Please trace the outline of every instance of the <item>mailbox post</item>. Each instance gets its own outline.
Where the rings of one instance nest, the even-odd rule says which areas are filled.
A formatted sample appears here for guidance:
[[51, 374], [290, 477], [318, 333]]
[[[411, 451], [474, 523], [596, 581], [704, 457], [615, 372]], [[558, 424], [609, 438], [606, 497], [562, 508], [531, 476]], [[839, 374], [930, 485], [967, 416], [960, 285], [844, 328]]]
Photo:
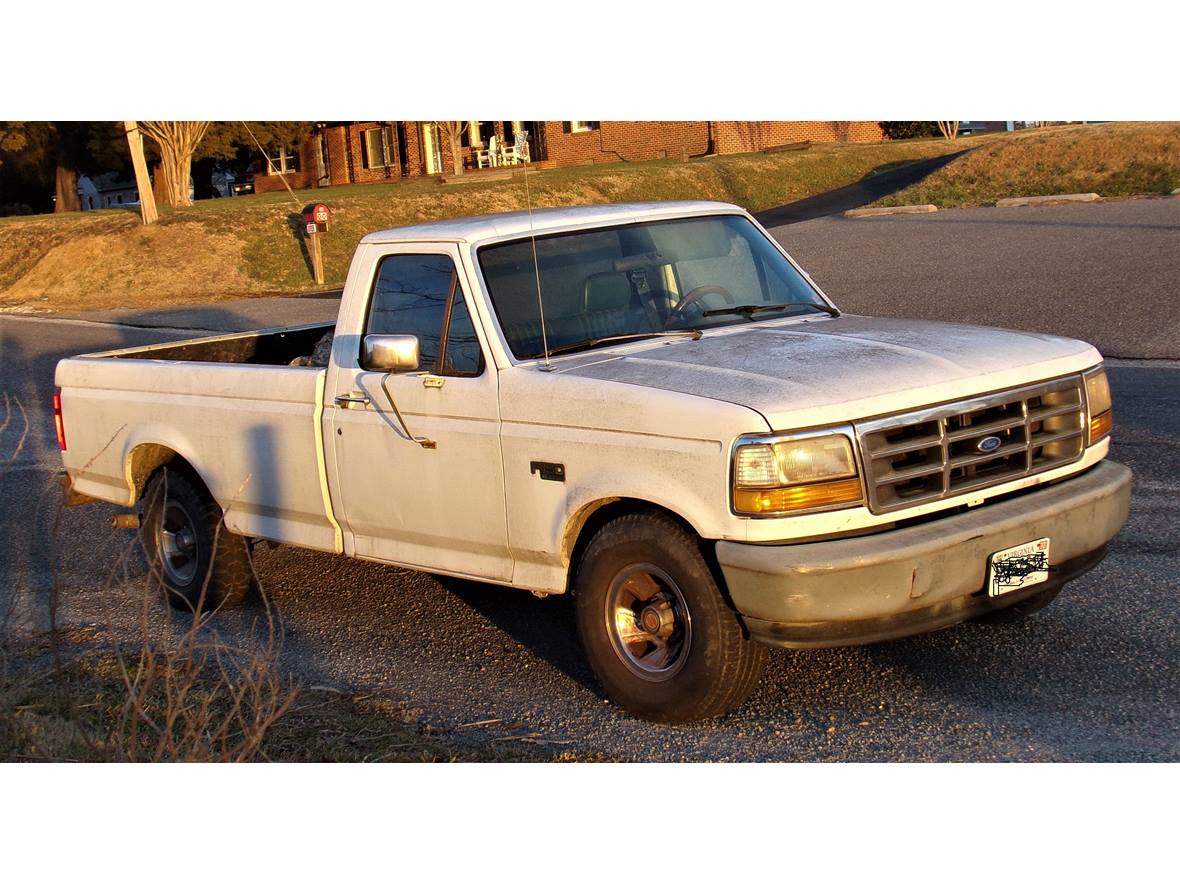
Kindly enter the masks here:
[[320, 233], [326, 231], [328, 224], [331, 220], [331, 212], [325, 204], [315, 203], [305, 207], [302, 214], [305, 223], [310, 245], [309, 251], [311, 256], [316, 285], [322, 285], [324, 281], [322, 251], [319, 237]]

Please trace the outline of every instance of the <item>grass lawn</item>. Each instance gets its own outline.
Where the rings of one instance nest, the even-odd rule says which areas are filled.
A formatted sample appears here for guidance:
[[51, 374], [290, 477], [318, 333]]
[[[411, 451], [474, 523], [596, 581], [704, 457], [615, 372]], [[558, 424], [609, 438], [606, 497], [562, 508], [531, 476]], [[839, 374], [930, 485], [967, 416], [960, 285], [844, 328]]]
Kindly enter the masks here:
[[1057, 127], [1040, 130], [1026, 130], [995, 139], [953, 161], [915, 185], [880, 200], [875, 205], [886, 206], [931, 203], [944, 208], [989, 204], [1006, 197], [1094, 192], [1106, 197], [1158, 194], [1168, 194], [1180, 185], [1180, 123], [1113, 123]]
[[[523, 180], [481, 181], [444, 186], [431, 179], [421, 178], [376, 185], [359, 185], [297, 192], [294, 199], [287, 192], [199, 202], [191, 207], [163, 211], [159, 225], [144, 229], [134, 211], [126, 209], [0, 219], [0, 308], [59, 311], [183, 304], [254, 295], [306, 292], [314, 288], [306, 256], [298, 210], [309, 201], [325, 201], [334, 211], [334, 222], [323, 241], [327, 288], [342, 285], [356, 241], [368, 232], [420, 221], [525, 208]], [[529, 174], [534, 207], [668, 199], [718, 199], [758, 211], [838, 187], [899, 164], [962, 149], [963, 143], [933, 139], [868, 144], [815, 144], [809, 150], [559, 168]]]

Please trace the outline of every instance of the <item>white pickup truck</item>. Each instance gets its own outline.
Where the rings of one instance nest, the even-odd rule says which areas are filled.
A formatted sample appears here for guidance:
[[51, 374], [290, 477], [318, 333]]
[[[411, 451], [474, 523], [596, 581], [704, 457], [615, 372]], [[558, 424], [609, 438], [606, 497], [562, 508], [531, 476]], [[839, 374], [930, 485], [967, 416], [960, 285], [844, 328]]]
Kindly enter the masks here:
[[584, 652], [606, 691], [625, 709], [659, 721], [680, 722], [722, 714], [740, 704], [758, 680], [768, 646], [803, 648], [870, 643], [971, 620], [1012, 620], [1047, 605], [1065, 582], [1095, 565], [1129, 513], [1130, 470], [1106, 460], [1111, 428], [1110, 393], [1099, 352], [1082, 342], [1042, 334], [842, 315], [781, 247], [741, 208], [708, 201], [571, 208], [453, 220], [372, 233], [356, 249], [336, 323], [223, 336], [70, 358], [57, 366], [59, 440], [72, 494], [143, 508], [142, 539], [172, 600], [188, 607], [229, 605], [250, 588], [249, 544], [262, 539], [549, 594], [573, 593]]

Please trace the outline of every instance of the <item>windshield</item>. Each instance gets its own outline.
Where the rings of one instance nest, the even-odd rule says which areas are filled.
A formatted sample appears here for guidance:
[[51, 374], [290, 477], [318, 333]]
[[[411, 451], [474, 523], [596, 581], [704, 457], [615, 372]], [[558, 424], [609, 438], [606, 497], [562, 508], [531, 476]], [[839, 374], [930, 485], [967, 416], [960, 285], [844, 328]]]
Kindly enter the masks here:
[[[745, 218], [738, 216], [710, 216], [594, 229], [536, 237], [536, 258], [544, 307], [545, 329], [550, 350], [570, 351], [637, 336], [749, 323], [796, 313], [832, 312], [810, 285], [773, 244]], [[518, 360], [544, 356], [532, 242], [527, 238], [479, 249], [479, 261], [494, 308], [511, 351]]]

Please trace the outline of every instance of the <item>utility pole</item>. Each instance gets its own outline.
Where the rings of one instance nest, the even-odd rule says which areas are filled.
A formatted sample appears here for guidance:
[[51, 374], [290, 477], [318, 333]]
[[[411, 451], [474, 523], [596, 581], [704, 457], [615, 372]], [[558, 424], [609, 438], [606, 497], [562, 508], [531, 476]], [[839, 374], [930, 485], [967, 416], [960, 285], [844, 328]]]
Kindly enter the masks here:
[[137, 125], [137, 121], [124, 121], [125, 128], [133, 164], [137, 186], [142, 220], [145, 225], [156, 223], [158, 216], [154, 196], [144, 153], [142, 136]]

